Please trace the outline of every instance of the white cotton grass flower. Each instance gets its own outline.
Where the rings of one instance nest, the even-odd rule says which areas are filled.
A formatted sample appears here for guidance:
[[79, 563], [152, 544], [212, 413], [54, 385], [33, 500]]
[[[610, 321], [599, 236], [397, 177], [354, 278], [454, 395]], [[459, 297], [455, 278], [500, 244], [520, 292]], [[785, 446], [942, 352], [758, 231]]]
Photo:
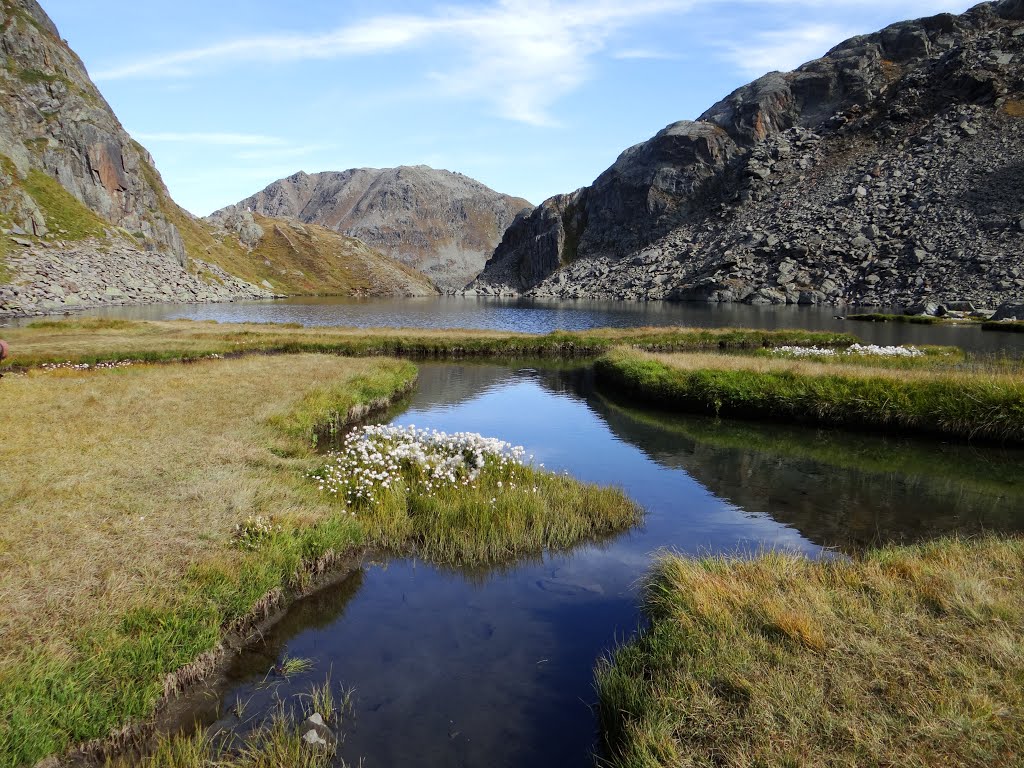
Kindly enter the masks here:
[[856, 343], [843, 350], [813, 346], [782, 346], [773, 350], [774, 354], [791, 357], [802, 358], [823, 358], [843, 356], [869, 356], [915, 358], [924, 356], [924, 352], [915, 346], [893, 346], [863, 345]]
[[311, 475], [321, 490], [351, 502], [375, 501], [375, 493], [383, 492], [393, 487], [433, 494], [451, 488], [475, 487], [485, 467], [493, 467], [504, 477], [508, 477], [515, 468], [524, 466], [525, 451], [522, 447], [475, 433], [461, 432], [452, 434], [408, 426], [373, 425], [352, 431], [345, 439], [341, 450], [331, 453], [324, 467]]

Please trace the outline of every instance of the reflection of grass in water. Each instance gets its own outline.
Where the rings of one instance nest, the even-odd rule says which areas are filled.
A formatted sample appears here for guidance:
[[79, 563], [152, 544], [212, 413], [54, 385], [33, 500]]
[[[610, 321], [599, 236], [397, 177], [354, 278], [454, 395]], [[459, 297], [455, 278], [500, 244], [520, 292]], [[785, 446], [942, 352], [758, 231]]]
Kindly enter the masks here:
[[1024, 752], [1020, 715], [1024, 707], [1024, 541], [992, 538], [973, 542], [946, 540], [910, 547], [885, 547], [855, 560], [817, 561], [776, 553], [750, 560], [663, 558], [644, 581], [643, 604], [651, 626], [597, 666], [597, 686], [606, 766], [864, 766], [1012, 766]]
[[995, 496], [1024, 496], [1024, 478], [1020, 471], [1024, 452], [993, 449], [972, 449], [935, 444], [916, 443], [912, 441], [804, 428], [796, 429], [774, 426], [768, 427], [731, 420], [708, 417], [688, 417], [628, 407], [606, 397], [601, 398], [607, 407], [625, 415], [631, 419], [686, 438], [694, 442], [731, 450], [806, 460], [841, 469], [883, 475], [893, 474], [960, 483], [974, 492]]

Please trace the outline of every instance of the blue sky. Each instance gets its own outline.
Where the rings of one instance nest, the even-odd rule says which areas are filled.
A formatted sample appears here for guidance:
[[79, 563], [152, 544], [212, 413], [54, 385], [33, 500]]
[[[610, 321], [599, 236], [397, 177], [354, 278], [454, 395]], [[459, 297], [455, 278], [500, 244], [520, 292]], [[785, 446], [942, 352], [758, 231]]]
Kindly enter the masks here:
[[790, 69], [852, 35], [873, 31], [895, 21], [944, 11], [961, 12], [974, 3], [953, 0], [565, 0], [416, 3], [387, 0], [281, 2], [277, 0], [41, 0], [44, 7], [84, 63], [127, 129], [151, 151], [176, 201], [199, 216], [239, 200], [290, 173], [422, 163], [468, 174], [496, 189], [534, 201], [590, 183], [625, 148], [646, 139], [671, 122], [694, 118], [733, 89], [772, 69]]

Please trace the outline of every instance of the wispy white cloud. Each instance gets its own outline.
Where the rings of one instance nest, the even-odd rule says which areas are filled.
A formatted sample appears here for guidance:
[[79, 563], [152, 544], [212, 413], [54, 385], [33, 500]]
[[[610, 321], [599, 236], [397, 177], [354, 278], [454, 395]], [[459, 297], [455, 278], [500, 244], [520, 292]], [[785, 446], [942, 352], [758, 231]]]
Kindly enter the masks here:
[[677, 54], [661, 50], [644, 48], [631, 48], [617, 51], [612, 54], [612, 58], [619, 60], [677, 60], [681, 57]]
[[287, 140], [278, 137], [256, 134], [221, 132], [137, 132], [132, 135], [139, 141], [154, 143], [183, 143], [195, 145], [202, 144], [220, 146], [279, 147], [284, 147], [288, 144]]
[[611, 59], [676, 59], [679, 55], [657, 46], [615, 49], [617, 33], [660, 17], [700, 8], [742, 17], [749, 12], [770, 9], [781, 18], [814, 17], [817, 22], [746, 36], [741, 23], [723, 45], [724, 57], [742, 73], [755, 76], [772, 69], [789, 69], [821, 54], [854, 31], [844, 27], [852, 13], [885, 10], [904, 17], [955, 9], [963, 0], [632, 0], [493, 0], [483, 5], [436, 6], [421, 13], [376, 15], [324, 32], [308, 33], [292, 32], [246, 37], [145, 57], [95, 71], [98, 81], [133, 79], [194, 78], [230, 66], [329, 60], [423, 50], [435, 62], [420, 90], [432, 96], [479, 101], [503, 118], [535, 125], [554, 125], [553, 106], [592, 75], [592, 62], [596, 54], [610, 50]]
[[321, 34], [280, 34], [239, 39], [202, 47], [144, 58], [93, 73], [98, 81], [139, 78], [191, 77], [212, 69], [238, 63], [320, 60], [402, 51], [431, 44], [448, 53], [446, 68], [429, 73], [428, 79], [444, 96], [484, 100], [502, 117], [538, 125], [551, 125], [550, 106], [587, 79], [590, 58], [605, 47], [616, 31], [658, 15], [684, 10], [700, 0], [637, 0], [628, 4], [610, 0], [540, 0], [500, 0], [492, 5], [477, 8], [445, 7], [425, 15], [387, 15], [374, 17]]
[[235, 159], [246, 161], [282, 161], [288, 159], [309, 157], [318, 153], [335, 149], [336, 145], [324, 144], [308, 144], [310, 145], [289, 146], [281, 147], [277, 145], [241, 151], [234, 154]]
[[772, 70], [785, 71], [791, 70], [810, 60], [820, 57], [837, 44], [855, 34], [852, 30], [833, 24], [806, 24], [787, 29], [762, 32], [746, 43], [731, 43], [723, 46], [723, 58], [731, 63], [740, 73], [756, 78]]

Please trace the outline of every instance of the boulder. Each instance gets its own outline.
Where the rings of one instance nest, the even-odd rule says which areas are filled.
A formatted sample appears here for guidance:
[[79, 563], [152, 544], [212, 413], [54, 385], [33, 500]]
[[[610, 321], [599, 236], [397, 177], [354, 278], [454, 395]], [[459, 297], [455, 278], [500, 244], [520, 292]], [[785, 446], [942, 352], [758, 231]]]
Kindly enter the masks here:
[[1007, 302], [1000, 305], [990, 319], [997, 321], [1008, 320], [1024, 320], [1024, 303]]

